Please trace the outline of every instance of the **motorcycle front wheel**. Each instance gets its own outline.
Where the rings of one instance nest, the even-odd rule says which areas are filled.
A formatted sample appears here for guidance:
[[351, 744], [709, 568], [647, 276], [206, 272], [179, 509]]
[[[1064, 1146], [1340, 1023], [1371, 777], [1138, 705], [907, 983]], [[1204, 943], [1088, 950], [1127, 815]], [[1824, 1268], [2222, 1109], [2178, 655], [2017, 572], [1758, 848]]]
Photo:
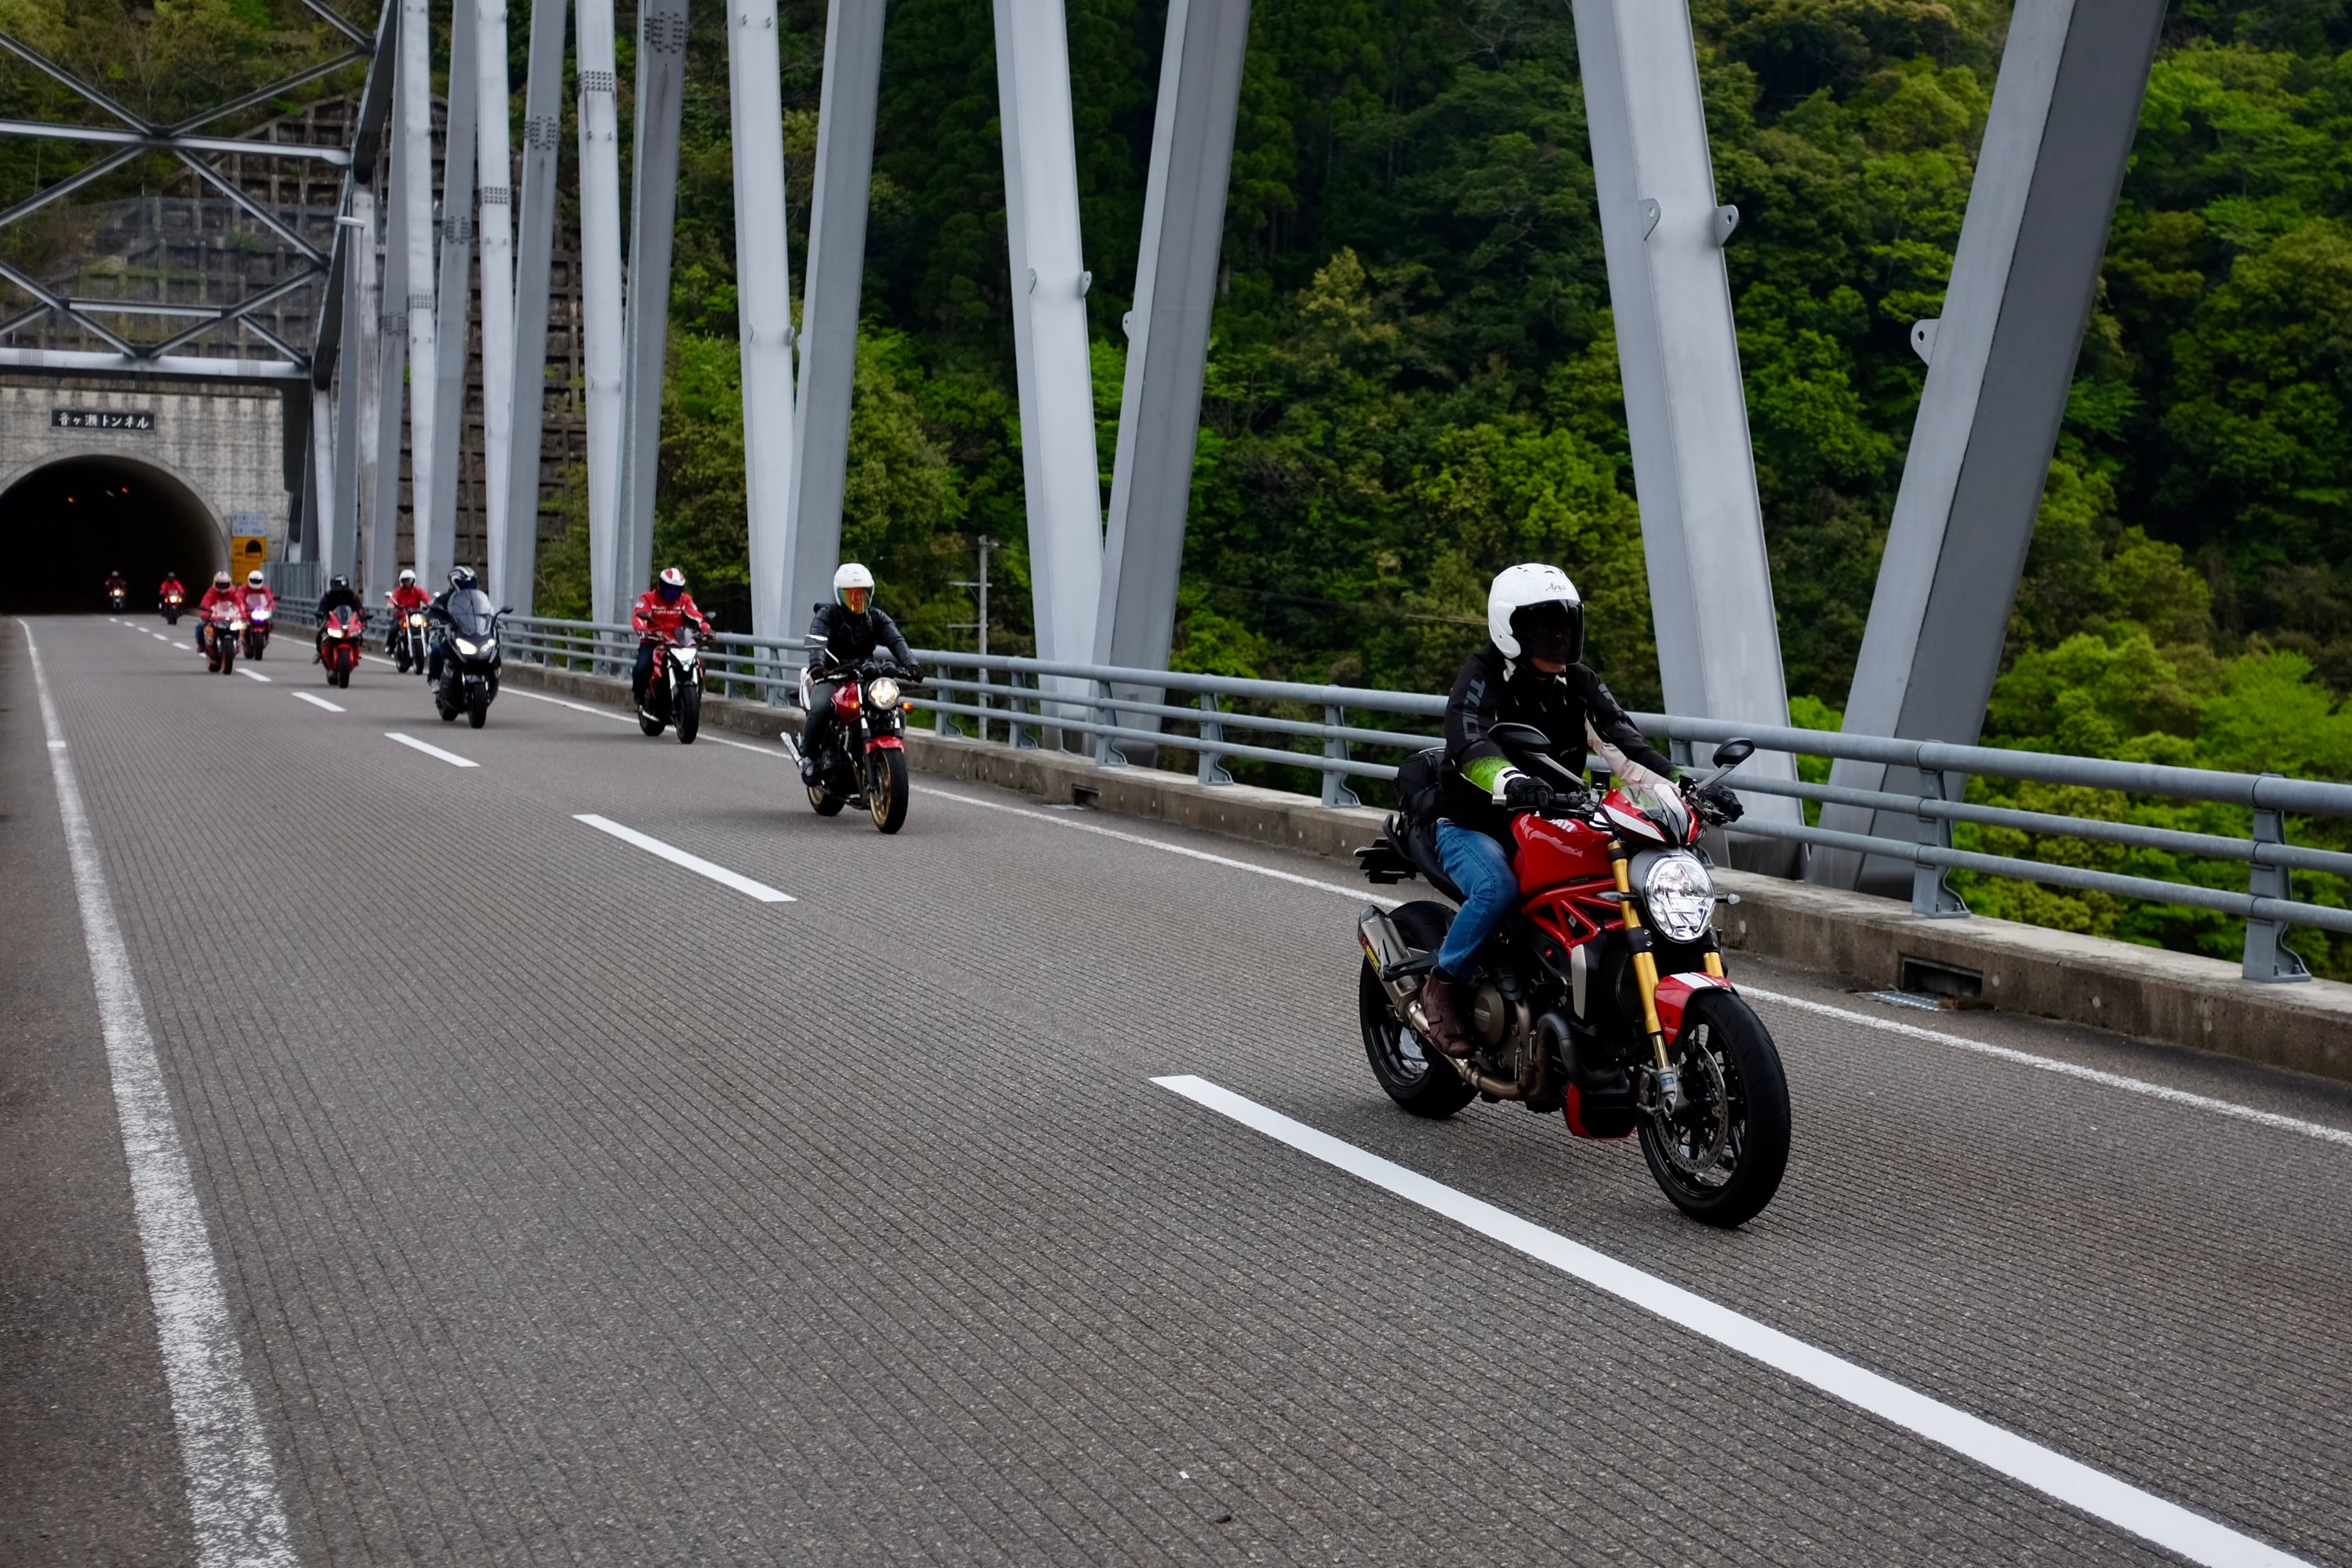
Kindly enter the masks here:
[[[1374, 1076], [1389, 1097], [1410, 1114], [1434, 1119], [1450, 1117], [1475, 1098], [1475, 1089], [1444, 1061], [1433, 1045], [1423, 1039], [1396, 1014], [1386, 987], [1359, 945], [1360, 1020], [1367, 1054]], [[1441, 945], [1452, 917], [1447, 908], [1432, 900], [1416, 900], [1391, 911], [1391, 918], [1407, 944], [1422, 952], [1433, 951]]]
[[683, 744], [691, 744], [698, 736], [702, 693], [698, 685], [688, 685], [677, 692], [676, 724], [678, 742]]
[[1704, 1224], [1729, 1229], [1753, 1218], [1770, 1203], [1785, 1173], [1790, 1141], [1790, 1112], [1785, 1073], [1769, 1033], [1745, 1001], [1728, 991], [1706, 990], [1693, 997], [1671, 1056], [1682, 1086], [1685, 1107], [1672, 1117], [1646, 1114], [1638, 1121], [1639, 1142], [1658, 1186], [1685, 1215]]
[[908, 766], [904, 751], [887, 748], [869, 756], [866, 794], [869, 813], [876, 827], [884, 834], [894, 834], [902, 826], [908, 814]]
[[469, 726], [478, 731], [485, 726], [490, 701], [487, 696], [475, 698], [468, 705], [467, 710]]

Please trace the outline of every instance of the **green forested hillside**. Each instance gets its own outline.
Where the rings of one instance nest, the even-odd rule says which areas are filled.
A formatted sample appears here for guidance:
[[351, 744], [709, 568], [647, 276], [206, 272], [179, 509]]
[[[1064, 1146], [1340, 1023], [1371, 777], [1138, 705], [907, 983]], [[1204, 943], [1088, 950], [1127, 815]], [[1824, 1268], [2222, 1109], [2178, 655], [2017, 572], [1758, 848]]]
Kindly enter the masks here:
[[[1594, 601], [1594, 658], [1621, 693], [1645, 704], [1658, 696], [1572, 31], [1565, 0], [1255, 0], [1175, 658], [1187, 668], [1423, 688], [1438, 685], [1477, 636], [1486, 576], [1513, 559], [1559, 560]], [[2352, 765], [2352, 0], [2175, 0], [1986, 733], [1997, 742], [2343, 777]], [[1693, 0], [1721, 194], [1744, 217], [1728, 250], [1788, 673], [1799, 716], [1830, 723], [1844, 698], [1925, 370], [1906, 343], [1911, 321], [1938, 313], [2007, 24], [2007, 0]], [[975, 535], [1000, 541], [997, 646], [1021, 647], [1028, 617], [991, 15], [986, 0], [895, 0], [889, 17], [846, 535], [922, 641], [948, 641]], [[660, 549], [715, 588], [744, 575], [723, 15], [696, 5], [660, 497]], [[1067, 0], [1107, 491], [1165, 0]], [[89, 55], [114, 28], [140, 41], [131, 89], [173, 97], [184, 58], [224, 82], [313, 30], [291, 0], [0, 0], [9, 27]], [[1971, 889], [1979, 909], [2229, 952], [2223, 922], [1993, 884]], [[824, 18], [821, 0], [789, 0], [785, 49], [797, 278]], [[548, 552], [543, 605], [584, 604], [584, 539]], [[2139, 858], [2053, 842], [2041, 849], [2138, 869]], [[624, 115], [631, 58], [623, 5]]]

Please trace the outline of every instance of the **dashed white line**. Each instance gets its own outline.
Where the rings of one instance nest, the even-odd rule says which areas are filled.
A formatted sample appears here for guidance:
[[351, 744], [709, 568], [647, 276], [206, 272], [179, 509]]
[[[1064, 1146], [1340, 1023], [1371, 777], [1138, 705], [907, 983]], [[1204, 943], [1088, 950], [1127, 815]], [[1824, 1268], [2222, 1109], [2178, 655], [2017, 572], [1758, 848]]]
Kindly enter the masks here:
[[271, 683], [272, 678], [247, 668], [239, 668], [236, 673], [263, 683]]
[[1203, 1107], [1676, 1325], [1990, 1468], [2022, 1485], [2209, 1568], [2308, 1568], [2303, 1560], [1677, 1286], [1328, 1134], [1195, 1076], [1175, 1076], [1151, 1081]]
[[290, 694], [299, 700], [331, 712], [341, 713], [347, 710], [341, 706], [307, 692], [297, 691]]
[[191, 1522], [201, 1568], [295, 1568], [297, 1561], [275, 1469], [137, 983], [114, 911], [89, 822], [31, 628], [25, 629], [84, 932], [186, 1490]]
[[1885, 1018], [1780, 993], [1743, 985], [1738, 987], [1743, 995], [1808, 1013], [1866, 1026], [1887, 1032], [2123, 1090], [2351, 1147], [2352, 1131], [1979, 1040]]
[[386, 738], [409, 748], [432, 756], [459, 768], [477, 768], [479, 764], [472, 760], [437, 747], [413, 737], [397, 732], [384, 732]]
[[794, 897], [595, 814], [576, 814], [574, 819], [671, 862], [767, 903], [797, 901]]

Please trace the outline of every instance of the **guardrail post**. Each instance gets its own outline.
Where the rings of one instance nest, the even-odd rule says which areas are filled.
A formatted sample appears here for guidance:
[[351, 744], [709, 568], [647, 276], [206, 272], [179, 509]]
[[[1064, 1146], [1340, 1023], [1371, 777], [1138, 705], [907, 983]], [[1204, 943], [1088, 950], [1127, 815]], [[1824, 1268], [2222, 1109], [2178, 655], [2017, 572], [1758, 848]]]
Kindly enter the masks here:
[[[1034, 698], [1025, 700], [1020, 694], [1023, 689], [1015, 672], [1010, 679], [1011, 695], [1007, 698], [1011, 713], [1016, 715], [1027, 713], [1042, 720], [1042, 705]], [[1031, 733], [1031, 728], [1017, 718], [1008, 718], [1009, 742], [1016, 749], [1037, 749], [1042, 743], [1042, 733]], [[1034, 685], [1026, 689], [1034, 692], [1038, 688]]]
[[[1118, 725], [1116, 711], [1112, 705], [1113, 694], [1110, 682], [1097, 679], [1093, 682], [1095, 689], [1092, 706], [1099, 722], [1107, 729]], [[1098, 765], [1108, 767], [1127, 766], [1129, 760], [1116, 741], [1108, 734], [1098, 734], [1096, 739], [1096, 760]]]
[[[2242, 967], [2242, 978], [2257, 983], [2292, 983], [2310, 980], [2310, 973], [2299, 955], [2285, 944], [2286, 922], [2248, 915]], [[2253, 857], [2249, 871], [2249, 894], [2255, 899], [2286, 900], [2291, 897], [2291, 868], [2263, 861], [2263, 847], [2286, 843], [2283, 813], [2257, 805], [2252, 810]], [[2254, 786], [2259, 800], [2261, 782]]]
[[[1958, 918], [1971, 913], [1964, 900], [1948, 885], [1945, 868], [1915, 857], [1911, 909], [1915, 914], [1934, 918]], [[1918, 842], [1924, 847], [1948, 850], [1953, 847], [1951, 818], [1941, 815], [1932, 815], [1923, 808], [1929, 803], [1946, 801], [1949, 776], [1939, 769], [1922, 768], [1919, 773], [1922, 808], [1917, 815]]]
[[[1361, 804], [1357, 795], [1343, 783], [1343, 773], [1327, 770], [1323, 775], [1321, 804], [1328, 807], [1352, 807]], [[1345, 762], [1349, 759], [1348, 743], [1343, 737], [1333, 734], [1326, 738], [1324, 752], [1327, 761]], [[1337, 705], [1326, 705], [1325, 723], [1335, 730], [1344, 722], [1344, 709]]]
[[1199, 725], [1202, 744], [1198, 753], [1197, 782], [1204, 785], [1218, 786], [1233, 784], [1234, 781], [1230, 772], [1222, 765], [1221, 752], [1216, 749], [1224, 738], [1223, 726], [1213, 716], [1221, 711], [1215, 693], [1204, 690], [1199, 694], [1198, 704], [1203, 714]]

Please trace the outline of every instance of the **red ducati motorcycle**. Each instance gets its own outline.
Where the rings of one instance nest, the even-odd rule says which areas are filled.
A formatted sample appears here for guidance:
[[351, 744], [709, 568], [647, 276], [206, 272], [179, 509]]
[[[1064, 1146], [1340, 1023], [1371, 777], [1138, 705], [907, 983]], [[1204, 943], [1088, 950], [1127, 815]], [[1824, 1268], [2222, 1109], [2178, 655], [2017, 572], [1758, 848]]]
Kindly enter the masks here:
[[[1453, 1058], [1439, 1051], [1418, 994], [1453, 917], [1445, 904], [1423, 900], [1360, 916], [1361, 1031], [1373, 1074], [1392, 1100], [1414, 1115], [1446, 1118], [1475, 1099], [1518, 1101], [1536, 1112], [1561, 1112], [1572, 1135], [1613, 1141], [1635, 1134], [1656, 1184], [1686, 1216], [1716, 1226], [1737, 1226], [1763, 1211], [1777, 1191], [1790, 1153], [1790, 1107], [1784, 1071], [1769, 1032], [1728, 983], [1711, 921], [1717, 899], [1693, 805], [1673, 792], [1620, 785], [1597, 797], [1550, 753], [1549, 740], [1530, 726], [1507, 723], [1490, 732], [1517, 766], [1561, 792], [1551, 811], [1514, 817], [1512, 847], [1522, 907], [1480, 951], [1476, 973], [1464, 984], [1471, 1053]], [[1433, 813], [1421, 821], [1392, 815], [1381, 839], [1356, 853], [1370, 880], [1386, 885], [1418, 876], [1458, 904], [1462, 898], [1438, 857]], [[1397, 781], [1403, 799], [1439, 777], [1442, 748], [1409, 761]], [[1717, 749], [1710, 784], [1754, 752], [1744, 739]]]
[[224, 602], [216, 605], [208, 614], [205, 627], [205, 649], [208, 671], [226, 674], [233, 670], [241, 636], [247, 625], [245, 616], [233, 603]]
[[320, 660], [326, 669], [328, 684], [347, 689], [360, 658], [364, 632], [363, 617], [346, 605], [331, 611], [320, 627]]

